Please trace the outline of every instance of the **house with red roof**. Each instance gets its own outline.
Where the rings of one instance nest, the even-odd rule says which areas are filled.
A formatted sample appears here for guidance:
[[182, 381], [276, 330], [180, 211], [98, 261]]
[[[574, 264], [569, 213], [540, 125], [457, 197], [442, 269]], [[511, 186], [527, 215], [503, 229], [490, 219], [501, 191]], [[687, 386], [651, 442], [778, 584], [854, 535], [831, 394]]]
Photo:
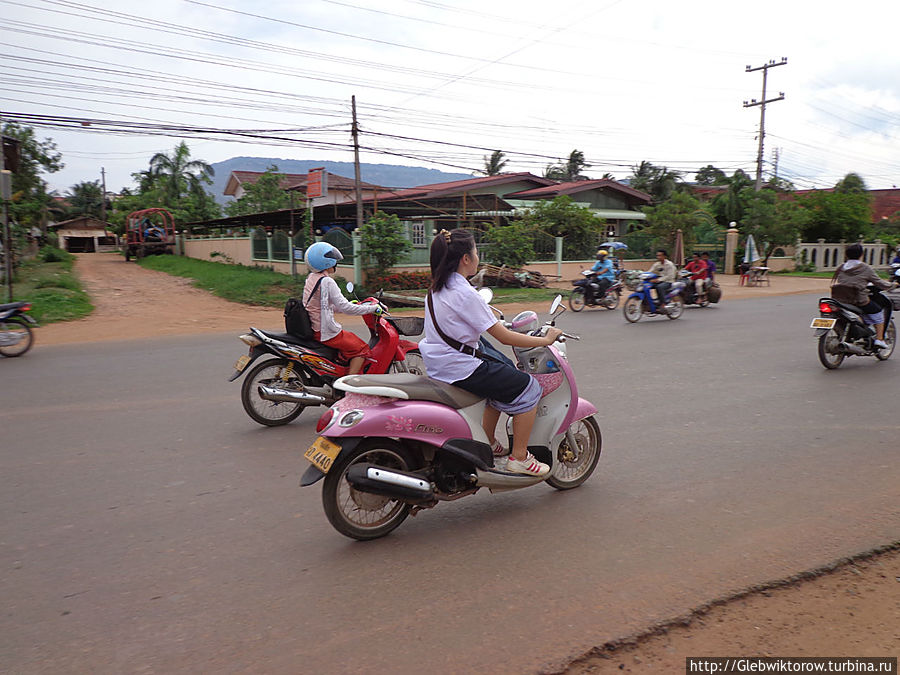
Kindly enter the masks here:
[[[350, 200], [355, 200], [355, 184], [354, 179], [327, 172], [327, 195], [323, 197], [317, 197], [312, 200], [314, 206], [339, 203]], [[226, 184], [224, 195], [240, 199], [245, 193], [245, 186], [257, 182], [264, 172], [252, 171], [232, 171]], [[298, 196], [298, 203], [305, 201], [308, 174], [282, 174], [280, 185], [284, 190], [296, 192]], [[376, 191], [383, 188], [369, 183], [361, 182], [361, 189], [364, 198], [369, 197]]]

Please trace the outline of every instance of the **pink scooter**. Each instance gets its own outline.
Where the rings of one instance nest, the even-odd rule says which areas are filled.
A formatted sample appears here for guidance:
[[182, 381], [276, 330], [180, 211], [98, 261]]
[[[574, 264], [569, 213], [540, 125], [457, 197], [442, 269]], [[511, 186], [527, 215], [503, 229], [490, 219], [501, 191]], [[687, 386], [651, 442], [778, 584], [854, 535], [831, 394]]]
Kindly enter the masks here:
[[[535, 376], [544, 389], [528, 448], [537, 459], [552, 466], [549, 474], [543, 478], [505, 472], [506, 458], [495, 459], [481, 423], [486, 401], [478, 396], [448, 384], [415, 374], [356, 375], [339, 378], [334, 386], [347, 394], [322, 415], [317, 425], [318, 438], [304, 455], [311, 463], [300, 483], [307, 487], [324, 477], [323, 504], [327, 518], [340, 533], [358, 540], [379, 538], [400, 525], [410, 513], [473, 494], [484, 486], [493, 492], [525, 488], [544, 480], [562, 491], [580, 486], [595, 470], [601, 451], [601, 436], [594, 405], [578, 396], [575, 376], [566, 356], [566, 338], [579, 339], [564, 333], [553, 346], [526, 349], [514, 348], [519, 368]], [[559, 295], [550, 307], [551, 319], [541, 328], [535, 312], [522, 312], [506, 325], [514, 331], [542, 334], [565, 309]], [[511, 445], [512, 419], [506, 422]]]

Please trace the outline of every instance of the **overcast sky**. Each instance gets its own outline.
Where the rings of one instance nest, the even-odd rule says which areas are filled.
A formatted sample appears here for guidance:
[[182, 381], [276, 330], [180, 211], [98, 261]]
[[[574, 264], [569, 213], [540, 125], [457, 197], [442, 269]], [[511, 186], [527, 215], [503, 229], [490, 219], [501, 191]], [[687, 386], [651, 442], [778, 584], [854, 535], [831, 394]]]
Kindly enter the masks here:
[[[742, 103], [761, 98], [762, 73], [744, 70], [787, 57], [787, 64], [769, 69], [767, 98], [786, 97], [766, 107], [765, 174], [776, 170], [799, 188], [830, 187], [848, 172], [859, 173], [871, 189], [900, 185], [900, 2], [889, 0], [851, 4], [831, 0], [748, 3], [653, 0], [490, 0], [267, 0], [171, 0], [137, 1], [0, 0], [0, 111], [248, 132], [278, 138], [239, 143], [183, 133], [194, 157], [214, 163], [237, 155], [351, 161], [350, 98], [356, 94], [364, 162], [414, 165], [468, 173], [478, 171], [493, 148], [507, 153], [507, 171], [538, 172], [578, 148], [586, 154], [588, 176], [626, 178], [642, 159], [683, 172], [690, 181], [698, 168], [712, 163], [730, 174], [740, 167], [755, 176], [760, 109]], [[45, 178], [61, 194], [77, 182], [99, 179], [103, 166], [109, 190], [131, 185], [130, 173], [146, 169], [153, 153], [173, 150], [178, 136], [110, 134], [97, 125], [76, 129], [38, 128], [38, 134], [56, 141], [67, 168]]]

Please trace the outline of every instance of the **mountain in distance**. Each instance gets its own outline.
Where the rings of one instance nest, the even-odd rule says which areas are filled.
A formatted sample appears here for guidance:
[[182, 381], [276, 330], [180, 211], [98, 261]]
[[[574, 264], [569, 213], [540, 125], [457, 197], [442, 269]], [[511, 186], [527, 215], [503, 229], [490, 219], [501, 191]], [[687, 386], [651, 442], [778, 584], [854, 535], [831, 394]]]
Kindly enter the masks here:
[[[325, 160], [299, 160], [252, 157], [234, 157], [211, 165], [215, 171], [213, 186], [206, 188], [215, 196], [216, 201], [223, 204], [232, 200], [222, 194], [232, 171], [254, 171], [263, 172], [274, 164], [280, 173], [289, 174], [305, 174], [311, 169], [324, 167], [328, 172], [350, 178], [354, 177], [354, 166], [352, 162], [345, 162]], [[472, 178], [472, 174], [445, 172], [429, 168], [398, 165], [360, 163], [361, 181], [385, 187], [399, 188]]]

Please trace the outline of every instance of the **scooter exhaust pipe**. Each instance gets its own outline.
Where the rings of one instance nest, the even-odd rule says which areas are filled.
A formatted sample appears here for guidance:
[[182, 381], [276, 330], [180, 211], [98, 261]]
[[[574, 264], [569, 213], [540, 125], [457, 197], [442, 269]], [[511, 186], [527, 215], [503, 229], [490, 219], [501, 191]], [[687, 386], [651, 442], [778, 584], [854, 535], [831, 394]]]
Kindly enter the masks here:
[[355, 488], [360, 491], [407, 501], [429, 501], [435, 498], [430, 482], [419, 475], [394, 469], [390, 469], [366, 463], [352, 465], [348, 470], [346, 476], [347, 481]]
[[305, 405], [318, 405], [326, 403], [326, 398], [318, 395], [305, 392], [281, 389], [264, 385], [258, 385], [258, 394], [263, 399], [275, 402], [288, 402], [301, 403]]
[[845, 342], [841, 343], [841, 347], [845, 353], [856, 355], [866, 355], [868, 351], [856, 345]]

